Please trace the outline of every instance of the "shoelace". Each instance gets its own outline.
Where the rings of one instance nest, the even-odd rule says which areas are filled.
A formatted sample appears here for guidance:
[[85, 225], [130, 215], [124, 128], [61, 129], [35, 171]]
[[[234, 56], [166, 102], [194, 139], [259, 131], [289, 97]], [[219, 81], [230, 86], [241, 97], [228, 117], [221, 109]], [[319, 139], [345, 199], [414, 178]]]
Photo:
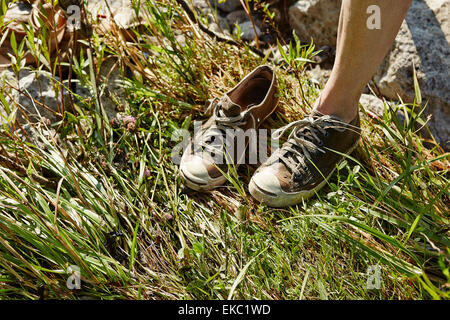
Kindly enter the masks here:
[[[275, 131], [272, 135], [272, 139], [279, 139], [285, 132], [291, 128], [295, 128], [291, 132], [285, 145], [280, 148], [282, 152], [279, 157], [288, 167], [292, 172], [297, 173], [299, 165], [305, 166], [304, 156], [311, 159], [311, 153], [320, 152], [325, 153], [327, 152], [320, 147], [323, 143], [317, 134], [318, 132], [325, 136], [327, 127], [340, 128], [345, 129], [345, 126], [338, 126], [343, 123], [328, 115], [325, 115], [317, 118], [310, 116], [303, 119], [292, 122], [285, 126]], [[302, 128], [308, 128], [310, 136], [301, 131]], [[294, 146], [298, 147], [299, 149], [294, 148]], [[290, 159], [293, 157], [294, 160]]]
[[199, 145], [202, 149], [207, 151], [211, 154], [216, 154], [222, 157], [225, 146], [224, 141], [219, 141], [215, 145], [210, 144], [215, 141], [217, 131], [213, 129], [216, 128], [222, 132], [222, 138], [227, 129], [236, 129], [246, 124], [248, 120], [246, 118], [249, 113], [253, 123], [253, 128], [256, 123], [254, 116], [250, 113], [251, 107], [242, 112], [238, 115], [233, 117], [227, 116], [223, 113], [222, 107], [218, 98], [214, 98], [206, 109], [205, 113], [210, 113], [212, 110], [212, 115], [214, 118], [214, 124], [201, 133], [201, 139]]

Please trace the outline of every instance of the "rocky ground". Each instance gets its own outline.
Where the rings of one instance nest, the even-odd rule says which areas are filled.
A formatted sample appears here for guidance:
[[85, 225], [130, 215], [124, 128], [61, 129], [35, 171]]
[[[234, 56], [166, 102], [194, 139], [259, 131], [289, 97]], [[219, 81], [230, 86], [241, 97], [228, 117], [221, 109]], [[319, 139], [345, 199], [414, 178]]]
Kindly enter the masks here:
[[[379, 97], [374, 96], [368, 90], [361, 100], [361, 104], [369, 110], [379, 114], [383, 109], [383, 98], [394, 103], [400, 99], [407, 103], [413, 102], [415, 94], [413, 79], [413, 72], [415, 68], [422, 94], [423, 102], [427, 103], [426, 114], [430, 116], [429, 126], [436, 140], [446, 149], [450, 149], [450, 45], [450, 29], [449, 14], [450, 2], [443, 0], [415, 0], [388, 55], [378, 70], [374, 78], [379, 90]], [[202, 21], [210, 30], [225, 36], [236, 35], [240, 30], [240, 38], [267, 51], [276, 45], [277, 30], [279, 36], [288, 42], [293, 29], [303, 42], [309, 42], [313, 38], [317, 48], [324, 49], [316, 66], [311, 66], [309, 73], [310, 79], [323, 86], [331, 70], [336, 43], [340, 1], [310, 0], [299, 0], [288, 8], [285, 1], [274, 0], [265, 2], [266, 8], [262, 5], [250, 9], [252, 20], [239, 0], [192, 0], [193, 7], [203, 17]], [[57, 98], [53, 92], [45, 89], [48, 81], [44, 79], [44, 89], [37, 90], [36, 83], [32, 72], [24, 70], [19, 87], [29, 90], [33, 96], [42, 95], [45, 102], [52, 109], [57, 108]], [[131, 25], [138, 20], [130, 6], [130, 0], [108, 0], [115, 21], [120, 25], [126, 27]], [[110, 11], [100, 0], [89, 1], [89, 10], [96, 16], [108, 16]], [[19, 100], [33, 114], [35, 107], [26, 99], [19, 98], [17, 92], [9, 96]], [[29, 14], [31, 6], [21, 6], [14, 9], [23, 15]], [[2, 76], [13, 81], [13, 72], [7, 70]], [[113, 70], [112, 78], [117, 79], [116, 71]], [[268, 18], [264, 12], [271, 14], [272, 18]], [[51, 118], [50, 113], [42, 112]]]

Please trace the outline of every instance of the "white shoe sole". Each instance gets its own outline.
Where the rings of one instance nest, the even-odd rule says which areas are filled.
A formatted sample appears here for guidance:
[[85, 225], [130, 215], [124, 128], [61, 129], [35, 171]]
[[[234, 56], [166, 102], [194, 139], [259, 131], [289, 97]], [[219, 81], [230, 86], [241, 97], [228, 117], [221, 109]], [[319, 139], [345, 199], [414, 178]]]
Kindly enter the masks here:
[[186, 176], [183, 172], [183, 170], [180, 170], [180, 174], [183, 182], [186, 186], [193, 190], [198, 191], [209, 191], [214, 189], [223, 185], [227, 180], [225, 176], [221, 176], [217, 178], [214, 179], [212, 178], [208, 180], [208, 183], [202, 184], [193, 181]]

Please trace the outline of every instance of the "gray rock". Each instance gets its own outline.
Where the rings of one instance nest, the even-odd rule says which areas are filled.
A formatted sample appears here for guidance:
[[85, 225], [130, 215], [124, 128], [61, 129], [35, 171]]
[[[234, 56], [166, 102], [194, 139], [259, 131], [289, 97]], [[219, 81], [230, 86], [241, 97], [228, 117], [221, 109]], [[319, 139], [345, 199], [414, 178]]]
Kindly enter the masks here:
[[[9, 70], [4, 71], [0, 77], [0, 85], [6, 92], [5, 96], [11, 107], [18, 106], [22, 109], [33, 122], [40, 121], [42, 117], [49, 119], [51, 123], [60, 119], [61, 102], [60, 89], [55, 92], [54, 85], [60, 81], [58, 77], [53, 78], [51, 74], [45, 71], [38, 72], [25, 68], [19, 72], [19, 82], [13, 72]], [[122, 77], [117, 65], [117, 61], [113, 59], [107, 59], [102, 63], [99, 76], [98, 91], [101, 103], [109, 120], [115, 117], [118, 111], [122, 111], [127, 107], [126, 96], [126, 92], [123, 86]], [[94, 97], [92, 89], [84, 86], [75, 81], [76, 87], [75, 93], [79, 96], [81, 100]], [[63, 98], [65, 111], [69, 111], [69, 96], [67, 91], [63, 89]], [[16, 118], [23, 123], [24, 119], [19, 111]], [[6, 116], [6, 111], [0, 104], [0, 113]], [[11, 87], [18, 87], [22, 93], [16, 90]], [[74, 102], [77, 103], [78, 99], [74, 95]], [[12, 86], [6, 85], [7, 80]], [[29, 98], [32, 98], [38, 102], [34, 102]]]
[[[109, 12], [108, 8], [105, 4], [105, 0], [89, 0], [88, 2], [88, 6], [87, 8], [89, 12], [94, 13], [92, 14], [98, 13], [109, 16]], [[118, 9], [126, 7], [131, 7], [131, 0], [106, 0], [112, 12], [113, 12]]]
[[208, 21], [208, 28], [212, 31], [216, 33], [221, 33], [226, 35], [230, 35], [230, 27], [228, 23], [225, 15], [222, 15], [218, 12], [214, 10], [214, 3], [209, 3], [208, 0], [193, 0], [193, 7], [197, 10], [198, 14], [206, 17]]
[[[53, 77], [49, 72], [43, 71], [34, 71], [28, 68], [24, 68], [19, 73], [19, 82], [15, 74], [10, 70], [5, 70], [0, 77], [0, 85], [5, 91], [5, 96], [11, 110], [16, 107], [21, 109], [32, 122], [36, 122], [47, 119], [52, 123], [61, 119], [61, 100], [64, 102], [64, 111], [70, 111], [69, 95], [67, 90], [63, 89], [63, 97], [61, 98], [61, 94], [58, 77]], [[100, 80], [98, 89], [102, 105], [109, 119], [111, 119], [116, 115], [118, 107], [123, 108], [126, 104], [126, 92], [122, 85], [121, 77], [116, 65], [113, 69], [115, 61], [108, 59], [102, 65], [100, 71]], [[92, 97], [93, 93], [91, 89], [82, 86], [75, 79], [76, 88], [75, 93], [82, 99]], [[18, 120], [22, 123], [26, 122], [22, 113], [18, 109], [16, 113]], [[0, 104], [0, 114], [7, 116], [6, 110]], [[75, 103], [78, 101], [75, 95], [73, 99]], [[5, 121], [0, 116], [0, 124]], [[17, 87], [20, 91], [16, 90]]]
[[227, 0], [223, 1], [219, 0], [211, 0], [213, 6], [216, 6], [221, 10], [225, 12], [231, 12], [235, 10], [241, 6], [241, 4], [240, 0]]
[[327, 0], [300, 0], [290, 7], [288, 12], [290, 24], [302, 42], [310, 42], [312, 37], [317, 48], [325, 45], [332, 46], [336, 45], [338, 23], [341, 0], [325, 1]]
[[208, 0], [193, 0], [193, 4], [194, 8], [195, 8], [203, 12], [207, 11], [210, 7], [207, 1]]
[[450, 150], [450, 45], [450, 22], [448, 18], [450, 11], [450, 2], [443, 0], [428, 0], [426, 1], [414, 1], [392, 47], [390, 52], [378, 70], [375, 78], [382, 94], [386, 97], [397, 100], [400, 96], [404, 102], [412, 103], [415, 96], [413, 80], [413, 70], [415, 66], [423, 100], [423, 104], [429, 102], [425, 113], [432, 116], [428, 125], [436, 139], [445, 149]]
[[101, 82], [99, 86], [99, 93], [102, 106], [109, 120], [116, 116], [118, 111], [124, 111], [128, 106], [126, 99], [127, 94], [123, 84], [122, 78], [117, 61], [118, 60], [113, 59], [109, 59], [102, 63], [100, 70], [99, 77]]
[[[5, 70], [0, 77], [0, 86], [5, 90], [4, 94], [11, 110], [17, 108], [17, 118], [20, 122], [24, 122], [24, 118], [20, 109], [29, 117], [31, 121], [39, 121], [44, 117], [53, 122], [60, 119], [61, 103], [61, 94], [58, 77], [53, 77], [49, 72], [43, 71], [33, 71], [27, 68], [23, 68], [19, 73], [19, 81], [11, 70]], [[63, 99], [66, 109], [68, 105], [68, 95], [66, 90], [63, 90]], [[6, 116], [6, 110], [0, 106], [0, 113]], [[59, 89], [56, 91], [54, 85]]]
[[[256, 24], [254, 29], [253, 26], [251, 22], [249, 20], [238, 25], [240, 29], [241, 33], [241, 39], [249, 41], [255, 40], [257, 34], [257, 36], [260, 36], [262, 34], [258, 26], [256, 26]], [[256, 30], [256, 36], [255, 34], [255, 29]], [[234, 30], [237, 31], [237, 29]]]
[[246, 21], [249, 21], [249, 17], [245, 10], [235, 10], [237, 11], [230, 12], [226, 17], [228, 24], [233, 26], [233, 25], [242, 23]]
[[226, 17], [223, 17], [219, 15], [215, 16], [214, 13], [209, 13], [208, 16], [209, 25], [209, 29], [217, 33], [222, 33], [228, 35], [230, 34], [230, 27], [227, 21]]
[[211, 24], [210, 22], [208, 29], [216, 33], [217, 34], [223, 33], [222, 32], [223, 28], [222, 30], [217, 23], [213, 22]]
[[123, 7], [114, 14], [114, 20], [120, 28], [126, 28], [130, 27], [139, 23], [139, 17], [136, 16], [136, 13], [134, 9], [130, 7]]
[[29, 3], [23, 2], [18, 2], [14, 3], [9, 3], [8, 5], [8, 9], [5, 14], [4, 19], [9, 22], [13, 20], [20, 22], [24, 22], [29, 20], [30, 15], [32, 11], [32, 7]]
[[[112, 16], [114, 21], [119, 27], [124, 29], [137, 26], [145, 19], [146, 13], [145, 14], [146, 9], [145, 4], [144, 6], [145, 1], [140, 1], [140, 8], [139, 13], [137, 16], [133, 4], [133, 0], [90, 0], [86, 1], [87, 5], [87, 10], [92, 16], [96, 20], [98, 15], [102, 15], [108, 17]], [[138, 1], [134, 1], [134, 5], [138, 5]], [[109, 5], [111, 12], [108, 8]], [[105, 3], [108, 3], [108, 7]], [[162, 7], [161, 10], [165, 10]]]
[[[362, 94], [359, 102], [363, 107], [367, 114], [372, 117], [378, 117], [382, 120], [385, 110], [385, 106], [388, 111], [395, 105], [399, 103], [399, 101], [387, 101], [386, 99], [383, 103], [383, 100], [371, 94]], [[416, 122], [414, 128], [414, 129], [418, 134], [427, 139], [430, 139], [431, 137], [428, 130]], [[402, 109], [398, 109], [395, 114], [396, 117], [401, 125], [407, 126], [405, 113]], [[435, 145], [426, 143], [425, 142], [425, 146], [433, 147]], [[391, 123], [391, 127], [395, 127], [394, 123]]]
[[[100, 98], [100, 102], [107, 117], [110, 120], [117, 116], [118, 112], [124, 111], [128, 106], [126, 99], [127, 94], [123, 85], [122, 76], [117, 63], [117, 60], [111, 58], [106, 60], [100, 65], [99, 78], [97, 90]], [[91, 87], [87, 87], [77, 82], [75, 93], [80, 96], [81, 100], [88, 98], [95, 99], [93, 90]], [[183, 41], [180, 37], [178, 41]], [[74, 99], [77, 103], [78, 100]]]
[[308, 78], [314, 83], [320, 86], [321, 87], [325, 86], [326, 83], [330, 76], [331, 72], [331, 70], [323, 69], [318, 65], [315, 66], [315, 67], [310, 70], [306, 71]]
[[[359, 103], [363, 106], [366, 111], [370, 112], [379, 117], [382, 118], [384, 113], [385, 105], [383, 101], [379, 98], [373, 95], [369, 94], [362, 94]], [[387, 104], [389, 104], [388, 101]]]

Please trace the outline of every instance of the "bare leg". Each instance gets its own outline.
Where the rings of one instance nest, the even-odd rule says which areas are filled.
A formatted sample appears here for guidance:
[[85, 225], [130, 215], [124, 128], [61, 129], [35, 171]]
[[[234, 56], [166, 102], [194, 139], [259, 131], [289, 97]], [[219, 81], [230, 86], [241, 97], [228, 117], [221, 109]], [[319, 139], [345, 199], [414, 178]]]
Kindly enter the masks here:
[[[358, 102], [364, 88], [378, 68], [393, 42], [411, 4], [412, 0], [343, 0], [341, 9], [338, 33], [336, 59], [331, 75], [313, 108], [324, 114], [334, 114], [349, 122], [355, 117], [358, 111]], [[380, 8], [381, 28], [372, 30], [367, 27], [367, 19], [371, 16], [367, 12], [367, 8], [372, 5], [376, 5]]]

